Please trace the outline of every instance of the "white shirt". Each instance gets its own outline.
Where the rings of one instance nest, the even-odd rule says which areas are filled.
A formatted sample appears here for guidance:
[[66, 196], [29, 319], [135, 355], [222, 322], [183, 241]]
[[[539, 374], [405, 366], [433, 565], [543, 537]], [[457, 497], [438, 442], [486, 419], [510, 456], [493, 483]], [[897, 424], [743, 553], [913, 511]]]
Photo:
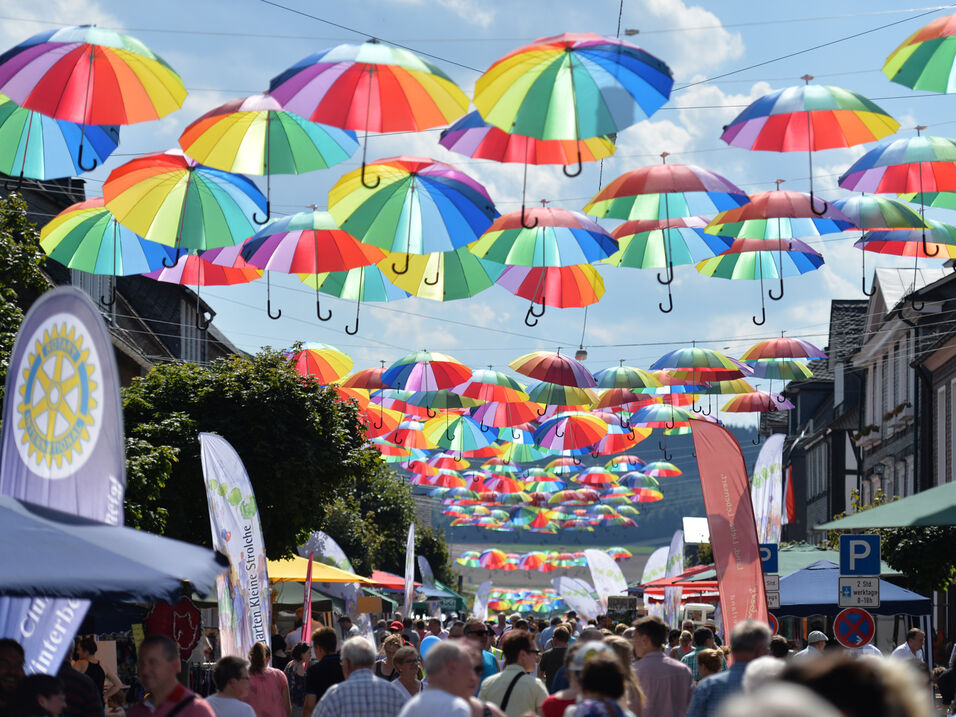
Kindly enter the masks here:
[[206, 701], [216, 714], [216, 717], [256, 717], [255, 712], [251, 705], [237, 699], [216, 694], [206, 697]]
[[803, 659], [823, 656], [823, 651], [816, 648], [811, 645], [809, 645], [793, 655], [793, 659]]
[[[391, 682], [391, 684], [402, 696], [406, 702], [416, 696], [408, 691], [408, 689], [397, 679]], [[425, 686], [420, 683], [419, 688], [416, 694], [421, 693]]]
[[893, 650], [891, 654], [891, 657], [903, 659], [917, 659], [924, 662], [922, 648], [918, 653], [914, 653], [910, 648], [908, 642], [904, 642]]
[[873, 656], [882, 657], [883, 655], [881, 651], [877, 647], [870, 643], [868, 643], [858, 648], [849, 648], [845, 649], [846, 654], [853, 656]]
[[398, 717], [471, 717], [471, 706], [466, 700], [435, 688], [425, 690], [408, 701], [399, 713]]

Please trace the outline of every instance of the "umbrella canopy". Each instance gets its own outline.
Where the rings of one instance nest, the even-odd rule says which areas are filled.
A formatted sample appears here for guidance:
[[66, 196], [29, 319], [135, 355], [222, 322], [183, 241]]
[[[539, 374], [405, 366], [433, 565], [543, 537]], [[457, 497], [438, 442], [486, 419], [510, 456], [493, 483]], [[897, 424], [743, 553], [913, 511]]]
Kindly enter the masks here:
[[98, 125], [84, 126], [71, 122], [55, 119], [22, 107], [0, 93], [0, 172], [11, 176], [47, 180], [77, 175], [88, 170], [81, 166], [81, 155], [93, 160], [94, 167], [104, 162], [117, 147], [119, 140], [119, 127], [112, 125]]
[[183, 582], [188, 581], [195, 592], [203, 596], [213, 591], [217, 576], [228, 570], [228, 559], [208, 549], [126, 527], [108, 525], [74, 515], [0, 496], [0, 534], [5, 545], [18, 545], [17, 550], [3, 550], [0, 593], [13, 596], [81, 598], [136, 602], [177, 601], [183, 594]]
[[906, 38], [887, 58], [882, 69], [883, 73], [892, 81], [915, 90], [922, 90], [948, 93], [956, 90], [956, 76], [953, 71], [956, 52], [956, 15], [949, 15], [936, 18]]
[[490, 369], [475, 369], [467, 381], [451, 389], [455, 392], [463, 396], [483, 401], [506, 402], [528, 402], [528, 396], [521, 384], [505, 374], [488, 368]]
[[[559, 308], [584, 307], [598, 302], [605, 292], [605, 285], [602, 277], [592, 265], [588, 264], [557, 267], [540, 267], [506, 266], [497, 280], [498, 284], [513, 294], [532, 302], [525, 318], [526, 325], [533, 326], [537, 324], [537, 318], [543, 315], [544, 306], [553, 306]], [[540, 313], [534, 309], [534, 304], [539, 304], [541, 308]]]
[[612, 236], [619, 241], [619, 250], [601, 262], [615, 266], [637, 268], [666, 268], [668, 264], [681, 265], [696, 263], [705, 257], [715, 255], [730, 247], [732, 240], [726, 237], [710, 235], [703, 231], [709, 222], [701, 217], [677, 217], [666, 220], [636, 220], [628, 221], [612, 230]]
[[22, 106], [55, 118], [86, 125], [129, 124], [158, 119], [180, 108], [187, 94], [181, 78], [167, 63], [135, 38], [97, 26], [85, 25], [59, 28], [36, 34], [0, 56], [0, 91]]
[[912, 229], [878, 230], [868, 232], [853, 245], [865, 251], [902, 256], [909, 256], [921, 258], [953, 258], [956, 254], [956, 227], [928, 218], [926, 229]]
[[956, 191], [956, 141], [947, 137], [918, 136], [903, 138], [879, 144], [855, 161], [838, 179], [839, 186], [845, 189], [862, 192], [887, 193]]
[[259, 175], [296, 174], [328, 168], [349, 158], [359, 148], [354, 132], [309, 121], [287, 110], [272, 96], [258, 94], [232, 100], [211, 110], [187, 126], [179, 138], [179, 144], [187, 154], [205, 165], [231, 172]]
[[246, 265], [238, 255], [232, 264], [217, 264], [203, 257], [191, 254], [182, 254], [174, 266], [160, 268], [143, 275], [158, 281], [185, 285], [208, 286], [220, 286], [247, 283], [261, 277], [263, 271]]
[[736, 362], [718, 351], [694, 346], [689, 348], [682, 348], [669, 352], [652, 364], [651, 369], [656, 370], [667, 369], [681, 372], [685, 379], [692, 382], [733, 379], [741, 377], [744, 372]]
[[[309, 568], [310, 560], [299, 556], [295, 556], [285, 559], [267, 561], [267, 570], [270, 581], [279, 582], [306, 582], [307, 573]], [[351, 582], [372, 585], [378, 582], [313, 559], [312, 564], [312, 578], [314, 582], [346, 583]]]
[[474, 104], [484, 120], [506, 131], [542, 139], [577, 139], [615, 133], [651, 115], [667, 101], [674, 81], [666, 64], [630, 43], [589, 33], [567, 34], [539, 39], [506, 55], [494, 63], [476, 82]]
[[609, 428], [607, 423], [594, 415], [582, 412], [560, 414], [554, 418], [545, 421], [534, 433], [535, 442], [540, 446], [547, 449], [557, 451], [569, 449], [576, 449], [592, 446], [607, 434]]
[[[654, 478], [667, 477], [674, 477], [682, 475], [682, 471], [675, 465], [666, 461], [655, 461], [645, 465], [640, 471], [641, 474]], [[642, 482], [636, 483], [632, 483], [630, 487], [655, 487], [657, 486], [647, 484], [641, 479]]]
[[450, 356], [436, 352], [418, 351], [407, 355], [392, 364], [382, 375], [382, 380], [388, 387], [418, 391], [424, 391], [451, 388], [467, 380], [472, 374], [471, 369]]
[[615, 473], [627, 473], [633, 471], [640, 471], [647, 463], [637, 456], [625, 454], [623, 455], [614, 456], [604, 465], [607, 469]]
[[[811, 377], [813, 373], [806, 364], [796, 359], [763, 359], [747, 361], [747, 365], [753, 368], [753, 377], [786, 380], [803, 379]], [[735, 386], [733, 391], [726, 391], [730, 393], [749, 393], [752, 389], [742, 391], [735, 389], [744, 387]]]
[[518, 357], [509, 363], [509, 367], [517, 372], [543, 382], [581, 388], [592, 388], [596, 386], [596, 382], [594, 378], [582, 363], [570, 356], [553, 352], [535, 351]]
[[464, 246], [452, 251], [437, 252], [421, 255], [408, 255], [407, 269], [400, 273], [394, 270], [401, 266], [402, 255], [395, 253], [389, 254], [377, 265], [392, 283], [413, 295], [435, 301], [448, 301], [468, 298], [492, 286], [506, 267], [499, 264], [478, 258]]
[[[377, 266], [363, 266], [351, 270], [313, 274], [298, 274], [299, 279], [306, 285], [317, 289], [322, 293], [356, 302], [356, 317], [354, 327], [346, 326], [346, 333], [353, 335], [358, 332], [361, 302], [383, 302], [400, 300], [409, 296], [409, 294], [391, 283]], [[327, 315], [319, 315], [320, 319]]]
[[252, 181], [242, 175], [233, 174], [201, 165], [177, 150], [170, 150], [164, 153], [146, 155], [132, 160], [112, 171], [103, 186], [103, 194], [107, 207], [118, 221], [144, 238], [177, 248], [199, 250], [236, 245], [256, 232], [253, 218], [257, 211], [266, 211], [266, 200]]
[[337, 381], [347, 374], [354, 364], [352, 358], [334, 347], [327, 344], [312, 342], [305, 342], [298, 351], [287, 353], [289, 360], [301, 375], [315, 377], [321, 384], [329, 384]]
[[795, 405], [779, 394], [761, 391], [760, 390], [735, 396], [720, 409], [727, 412], [770, 412], [793, 409]]
[[764, 340], [759, 342], [747, 349], [741, 357], [741, 361], [751, 361], [763, 359], [793, 358], [798, 359], [824, 359], [828, 357], [822, 350], [805, 340], [781, 336], [783, 337]]
[[448, 451], [454, 451], [460, 453], [486, 447], [493, 443], [497, 437], [498, 433], [497, 429], [484, 426], [467, 416], [453, 416], [445, 414], [429, 420], [424, 427], [424, 435], [433, 444]]
[[[471, 416], [483, 424], [498, 427], [506, 427], [519, 426], [535, 419], [542, 415], [538, 412], [543, 409], [540, 404], [530, 401], [503, 402], [491, 401], [474, 408], [471, 412]], [[517, 434], [504, 432], [502, 433], [510, 439]]]
[[605, 368], [593, 374], [598, 388], [606, 389], [617, 388], [629, 389], [635, 392], [641, 392], [645, 389], [651, 389], [658, 388], [662, 385], [659, 379], [647, 371], [635, 367], [625, 366], [622, 362], [621, 366]]

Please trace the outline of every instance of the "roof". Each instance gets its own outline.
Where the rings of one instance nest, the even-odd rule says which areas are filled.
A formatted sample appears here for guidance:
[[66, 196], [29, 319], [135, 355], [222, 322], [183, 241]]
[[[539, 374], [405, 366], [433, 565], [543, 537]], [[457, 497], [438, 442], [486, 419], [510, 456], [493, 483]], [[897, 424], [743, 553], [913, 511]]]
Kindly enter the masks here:
[[844, 518], [819, 525], [815, 529], [836, 530], [851, 530], [861, 528], [886, 528], [895, 527], [956, 525], [956, 482], [951, 482], [884, 505], [855, 513]]
[[948, 275], [952, 272], [945, 268], [932, 269], [922, 268], [915, 269], [895, 268], [877, 268], [875, 272], [877, 281], [885, 302], [887, 315], [911, 292], [934, 283]]
[[833, 300], [831, 304], [828, 353], [829, 359], [829, 368], [833, 368], [837, 364], [846, 361], [861, 345], [866, 323], [868, 300]]

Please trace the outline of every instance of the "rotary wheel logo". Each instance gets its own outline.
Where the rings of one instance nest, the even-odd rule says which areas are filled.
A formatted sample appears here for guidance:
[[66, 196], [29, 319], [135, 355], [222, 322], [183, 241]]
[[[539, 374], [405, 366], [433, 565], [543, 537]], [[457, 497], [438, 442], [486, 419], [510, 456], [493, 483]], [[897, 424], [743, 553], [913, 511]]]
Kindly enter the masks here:
[[102, 417], [100, 366], [93, 344], [85, 346], [84, 335], [68, 322], [52, 317], [36, 330], [31, 340], [33, 347], [21, 365], [17, 383], [19, 419], [16, 428], [19, 439], [17, 443], [22, 459], [33, 472], [52, 479], [69, 477], [86, 462], [95, 444]]

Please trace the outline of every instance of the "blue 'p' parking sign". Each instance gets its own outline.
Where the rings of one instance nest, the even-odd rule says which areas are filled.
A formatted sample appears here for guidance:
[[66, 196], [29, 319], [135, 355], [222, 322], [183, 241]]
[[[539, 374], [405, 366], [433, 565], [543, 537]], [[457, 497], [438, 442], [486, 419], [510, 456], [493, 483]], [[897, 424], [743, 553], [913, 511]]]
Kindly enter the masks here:
[[845, 576], [878, 576], [880, 572], [880, 536], [875, 534], [851, 535], [840, 535], [840, 575]]

